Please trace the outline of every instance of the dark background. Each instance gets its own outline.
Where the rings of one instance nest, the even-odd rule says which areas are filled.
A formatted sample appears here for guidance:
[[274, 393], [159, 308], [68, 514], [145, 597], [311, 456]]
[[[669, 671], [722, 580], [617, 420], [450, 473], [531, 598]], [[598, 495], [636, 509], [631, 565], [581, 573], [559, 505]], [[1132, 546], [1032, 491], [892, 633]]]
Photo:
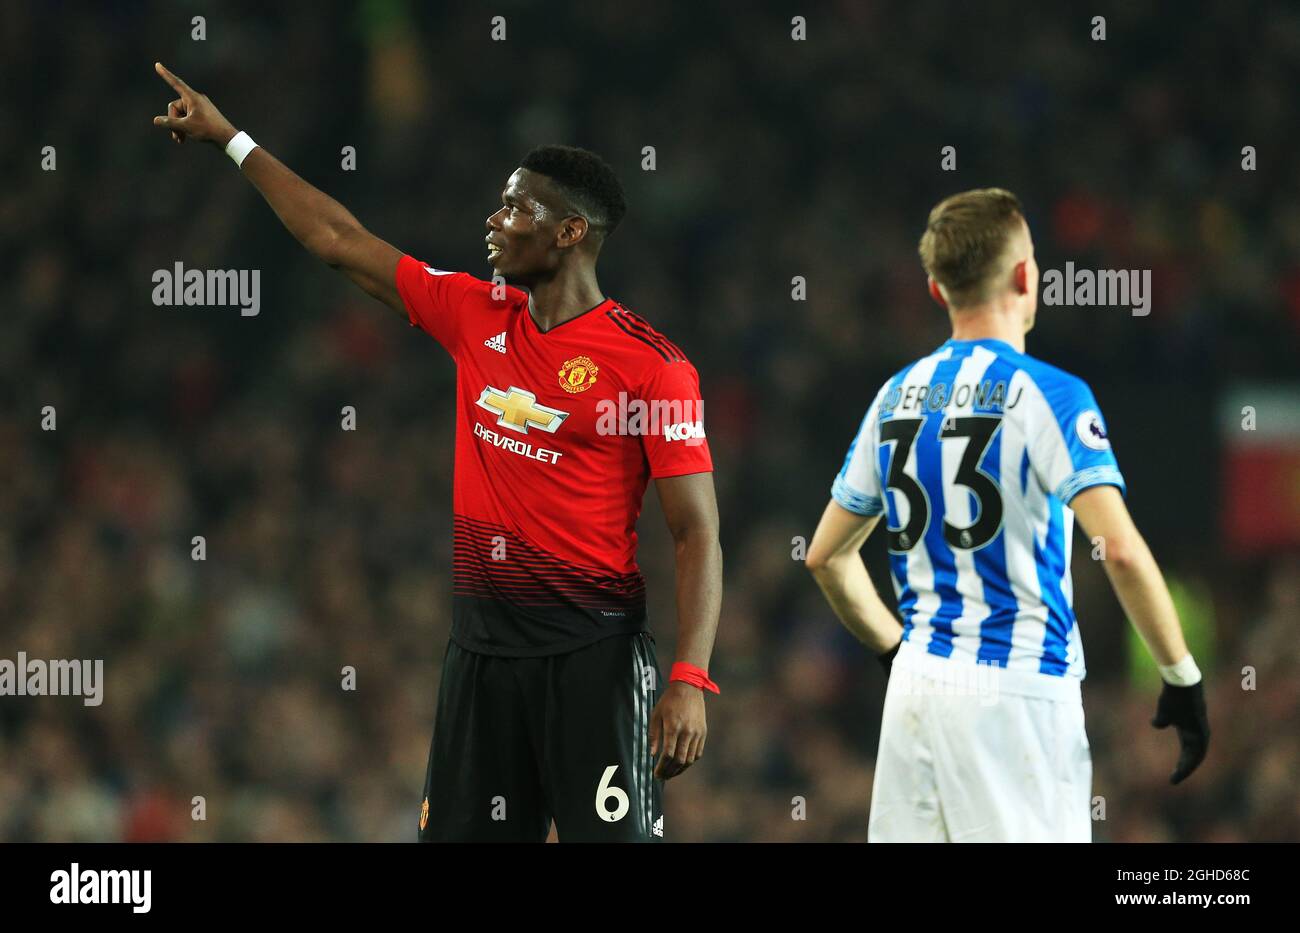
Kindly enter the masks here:
[[[700, 369], [723, 522], [726, 586], [705, 760], [666, 788], [670, 840], [864, 840], [884, 678], [834, 618], [791, 548], [812, 532], [865, 406], [885, 377], [947, 339], [945, 315], [929, 301], [914, 248], [931, 205], [965, 187], [1008, 186], [1026, 205], [1041, 267], [1152, 269], [1155, 295], [1148, 318], [1112, 308], [1042, 308], [1027, 349], [1089, 381], [1106, 415], [1135, 516], [1169, 577], [1208, 682], [1214, 736], [1209, 760], [1184, 787], [1168, 788], [1177, 741], [1148, 727], [1156, 682], [1083, 538], [1075, 540], [1076, 602], [1090, 668], [1084, 691], [1104, 840], [1300, 840], [1300, 694], [1295, 681], [1300, 564], [1296, 551], [1230, 554], [1220, 534], [1225, 498], [1217, 401], [1237, 384], [1296, 384], [1300, 325], [1299, 10], [1294, 4], [710, 3], [440, 5], [368, 0], [304, 4], [219, 3], [5, 4], [0, 29], [0, 169], [0, 656], [104, 658], [106, 702], [0, 697], [0, 840], [412, 840], [449, 617], [453, 370], [442, 349], [303, 252], [228, 160], [211, 146], [176, 146], [149, 121], [175, 96], [151, 68], [160, 59], [301, 175], [342, 201], [375, 233], [436, 266], [488, 275], [480, 238], [506, 178], [531, 146], [556, 140], [600, 151], [622, 176], [632, 207], [601, 259], [602, 286], [681, 345]], [[180, 260], [188, 268], [261, 269], [262, 312], [153, 306], [151, 274]], [[665, 668], [674, 644], [671, 549], [652, 493], [640, 526], [654, 628]], [[868, 563], [887, 592], [881, 541], [871, 542]], [[342, 406], [357, 407], [358, 431], [339, 430]], [[491, 16], [507, 17], [507, 41], [490, 41]], [[808, 17], [808, 41], [790, 40], [794, 14]], [[1241, 171], [1241, 146], [1257, 147], [1258, 170]], [[957, 171], [940, 171], [941, 147], [956, 146]], [[358, 668], [358, 690], [340, 690], [342, 666]], [[192, 536], [207, 537], [207, 561], [190, 560]], [[356, 146], [357, 171], [341, 171], [341, 147]], [[207, 40], [191, 40], [191, 16], [206, 16]], [[807, 301], [790, 300], [794, 275], [807, 278]], [[56, 147], [57, 171], [40, 170], [44, 145]], [[45, 405], [57, 409], [58, 431], [40, 430]], [[1106, 41], [1090, 40], [1094, 15], [1107, 18]], [[206, 797], [207, 820], [190, 820], [193, 796]], [[1242, 666], [1256, 668], [1259, 689], [1242, 690]], [[642, 171], [642, 146], [655, 146], [657, 170]], [[792, 797], [806, 798], [807, 820], [791, 820]]]

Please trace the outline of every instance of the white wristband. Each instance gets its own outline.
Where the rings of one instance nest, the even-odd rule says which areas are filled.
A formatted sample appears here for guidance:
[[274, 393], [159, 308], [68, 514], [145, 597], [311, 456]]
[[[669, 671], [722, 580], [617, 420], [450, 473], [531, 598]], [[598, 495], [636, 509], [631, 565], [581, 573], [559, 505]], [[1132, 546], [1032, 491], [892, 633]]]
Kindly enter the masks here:
[[1201, 674], [1191, 654], [1189, 653], [1173, 665], [1158, 665], [1160, 674], [1165, 683], [1175, 686], [1191, 686], [1201, 681]]
[[247, 155], [258, 146], [246, 132], [240, 131], [226, 144], [225, 153], [230, 156], [237, 166], [241, 166]]

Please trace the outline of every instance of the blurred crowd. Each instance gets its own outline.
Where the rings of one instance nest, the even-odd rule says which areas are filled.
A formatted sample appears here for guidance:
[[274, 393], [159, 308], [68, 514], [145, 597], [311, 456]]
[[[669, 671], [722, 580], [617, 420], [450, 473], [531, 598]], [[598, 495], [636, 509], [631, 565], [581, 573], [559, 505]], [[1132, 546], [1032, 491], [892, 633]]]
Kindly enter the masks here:
[[[963, 187], [1009, 186], [1026, 204], [1041, 267], [1152, 269], [1155, 295], [1149, 318], [1109, 309], [1042, 308], [1028, 350], [1088, 379], [1106, 413], [1135, 516], [1171, 579], [1197, 594], [1213, 736], [1209, 760], [1185, 786], [1169, 788], [1177, 739], [1150, 727], [1156, 687], [1129, 647], [1123, 615], [1086, 547], [1075, 545], [1076, 602], [1090, 669], [1083, 691], [1101, 810], [1097, 840], [1300, 840], [1299, 554], [1229, 554], [1221, 544], [1216, 399], [1238, 382], [1295, 382], [1300, 329], [1300, 126], [1290, 105], [1300, 60], [1300, 10], [1293, 5], [1126, 5], [1108, 12], [1106, 41], [1091, 40], [1093, 11], [919, 2], [809, 4], [807, 41], [793, 41], [785, 5], [497, 3], [507, 40], [494, 43], [481, 10], [369, 0], [302, 5], [204, 3], [206, 39], [192, 40], [191, 10], [174, 4], [33, 4], [7, 9], [0, 44], [8, 77], [0, 99], [0, 295], [0, 658], [104, 658], [105, 700], [0, 697], [0, 840], [413, 840], [450, 610], [453, 368], [441, 348], [305, 254], [224, 156], [209, 147], [177, 146], [149, 122], [173, 97], [151, 68], [160, 59], [295, 170], [342, 201], [374, 232], [421, 259], [486, 276], [480, 239], [505, 178], [532, 145], [559, 140], [599, 150], [625, 179], [631, 210], [602, 257], [602, 286], [682, 345], [701, 373], [723, 523], [726, 585], [705, 759], [667, 787], [667, 839], [682, 841], [864, 840], [884, 682], [878, 666], [842, 631], [794, 554], [814, 528], [849, 441], [881, 380], [946, 339], [946, 319], [928, 300], [914, 248], [930, 205]], [[189, 268], [261, 268], [262, 313], [154, 306], [150, 274], [180, 260]], [[642, 521], [641, 552], [661, 666], [671, 664], [674, 635], [671, 546], [651, 492]], [[879, 540], [865, 551], [878, 587], [889, 589]], [[940, 171], [941, 147], [955, 146], [957, 170]], [[40, 171], [41, 147], [54, 146], [57, 169]], [[342, 147], [356, 147], [356, 171], [341, 169]], [[805, 277], [807, 299], [792, 300], [793, 277]], [[339, 428], [350, 404], [358, 429]]]

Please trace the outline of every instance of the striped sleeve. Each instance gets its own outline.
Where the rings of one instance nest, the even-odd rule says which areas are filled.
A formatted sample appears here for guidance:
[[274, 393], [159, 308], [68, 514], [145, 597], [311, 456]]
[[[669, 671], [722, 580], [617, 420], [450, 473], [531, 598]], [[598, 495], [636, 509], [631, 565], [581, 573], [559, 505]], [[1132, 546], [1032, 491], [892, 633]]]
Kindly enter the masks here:
[[857, 435], [850, 445], [842, 467], [832, 484], [831, 491], [833, 500], [846, 510], [862, 516], [873, 516], [884, 512], [883, 491], [880, 482], [878, 460], [876, 455], [879, 426], [879, 408], [884, 389], [882, 389], [873, 401], [862, 421]]
[[1059, 372], [1031, 381], [1037, 391], [1030, 394], [1025, 414], [1030, 463], [1042, 488], [1067, 504], [1081, 491], [1096, 485], [1114, 485], [1125, 493], [1125, 483], [1112, 450], [1106, 427], [1093, 393], [1083, 381]]

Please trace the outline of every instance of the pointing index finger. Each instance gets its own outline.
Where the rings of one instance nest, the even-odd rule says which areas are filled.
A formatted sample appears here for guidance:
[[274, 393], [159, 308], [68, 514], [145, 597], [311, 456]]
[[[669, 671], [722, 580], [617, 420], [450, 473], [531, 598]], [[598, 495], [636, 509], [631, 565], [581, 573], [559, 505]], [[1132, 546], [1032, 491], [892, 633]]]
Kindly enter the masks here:
[[155, 70], [170, 86], [184, 97], [188, 97], [193, 94], [192, 89], [182, 80], [171, 72], [160, 62], [155, 62]]

